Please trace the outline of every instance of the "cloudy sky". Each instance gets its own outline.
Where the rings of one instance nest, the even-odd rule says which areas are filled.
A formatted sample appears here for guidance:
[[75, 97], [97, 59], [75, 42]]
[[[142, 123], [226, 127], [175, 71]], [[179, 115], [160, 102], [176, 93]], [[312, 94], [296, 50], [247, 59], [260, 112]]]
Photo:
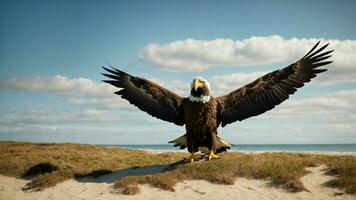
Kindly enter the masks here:
[[323, 44], [330, 43], [329, 49], [335, 49], [332, 59], [334, 63], [328, 66], [329, 71], [320, 75], [275, 109], [257, 117], [233, 124], [219, 129], [220, 136], [233, 143], [240, 144], [356, 143], [356, 25], [356, 1], [208, 1], [74, 1], [0, 0], [0, 140], [8, 140], [42, 142], [66, 142], [108, 144], [162, 144], [184, 133], [184, 128], [152, 118], [113, 94], [117, 89], [102, 82], [101, 66], [112, 65], [133, 75], [150, 79], [185, 97], [189, 95], [189, 84], [193, 77], [201, 75], [210, 81], [213, 95], [218, 96], [238, 88], [266, 73], [286, 66], [298, 60], [320, 39]]

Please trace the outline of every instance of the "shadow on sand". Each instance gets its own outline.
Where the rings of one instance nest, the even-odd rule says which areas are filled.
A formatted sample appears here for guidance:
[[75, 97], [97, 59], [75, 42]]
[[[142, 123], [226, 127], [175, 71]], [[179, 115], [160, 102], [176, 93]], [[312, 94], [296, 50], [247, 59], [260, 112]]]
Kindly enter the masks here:
[[101, 174], [99, 175], [91, 176], [90, 174], [87, 176], [79, 178], [77, 178], [77, 181], [80, 182], [108, 183], [112, 183], [122, 178], [129, 176], [138, 176], [151, 175], [164, 172], [171, 171], [175, 170], [177, 166], [184, 164], [186, 162], [183, 160], [181, 161], [175, 162], [170, 164], [160, 165], [138, 166], [122, 169], [116, 171], [104, 170], [94, 171], [93, 174]]

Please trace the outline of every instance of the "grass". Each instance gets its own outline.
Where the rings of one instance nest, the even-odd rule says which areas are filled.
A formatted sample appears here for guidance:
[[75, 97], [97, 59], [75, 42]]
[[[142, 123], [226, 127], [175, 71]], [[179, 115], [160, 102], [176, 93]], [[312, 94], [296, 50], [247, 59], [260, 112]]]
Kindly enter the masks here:
[[41, 190], [45, 188], [50, 187], [71, 178], [78, 178], [87, 176], [96, 177], [101, 175], [110, 173], [116, 170], [128, 168], [135, 166], [141, 166], [161, 164], [168, 164], [180, 159], [184, 156], [174, 153], [151, 154], [144, 151], [136, 150], [130, 150], [118, 148], [102, 147], [90, 145], [74, 144], [40, 144], [16, 142], [0, 142], [0, 174], [10, 176], [24, 178], [32, 178], [32, 181], [23, 189], [28, 190]]
[[301, 191], [305, 189], [300, 181], [300, 177], [304, 176], [307, 172], [304, 167], [315, 166], [318, 164], [314, 156], [309, 156], [298, 154], [275, 153], [255, 154], [230, 153], [228, 154], [224, 154], [221, 159], [209, 162], [186, 164], [177, 166], [175, 170], [169, 171], [155, 175], [145, 176], [134, 176], [126, 177], [117, 181], [116, 182], [114, 187], [120, 189], [125, 190], [125, 187], [130, 187], [139, 184], [147, 183], [165, 190], [174, 191], [173, 187], [177, 182], [185, 180], [206, 180], [213, 183], [220, 184], [233, 184], [236, 176], [259, 179], [270, 179], [276, 186], [281, 186], [293, 192]]
[[169, 166], [165, 172], [150, 175], [128, 176], [117, 180], [114, 184], [114, 188], [123, 193], [131, 195], [139, 192], [138, 184], [149, 184], [164, 190], [173, 191], [175, 183], [185, 180], [205, 180], [218, 184], [233, 184], [237, 176], [241, 177], [270, 180], [275, 185], [292, 192], [296, 192], [305, 190], [300, 178], [308, 173], [305, 168], [324, 164], [328, 166], [327, 174], [335, 175], [335, 179], [328, 182], [327, 186], [340, 188], [351, 194], [356, 194], [356, 156], [336, 156], [281, 153], [248, 154], [236, 153], [226, 153], [222, 155], [221, 159], [208, 162], [184, 163], [176, 162], [188, 155], [184, 153], [172, 153], [152, 154], [144, 151], [76, 144], [41, 144], [10, 142], [0, 142], [0, 174], [8, 176], [32, 178], [31, 181], [22, 189], [37, 191], [50, 187], [71, 178], [79, 178], [88, 176], [96, 177], [122, 169], [136, 169], [142, 166], [159, 165], [167, 164]]
[[325, 173], [327, 174], [336, 175], [339, 177], [336, 179], [334, 179], [326, 183], [327, 186], [335, 187], [344, 189], [346, 193], [355, 194], [356, 196], [356, 161], [355, 163], [356, 158], [354, 157], [340, 157], [342, 158], [334, 159], [327, 159], [326, 162], [329, 167], [330, 165], [330, 170]]

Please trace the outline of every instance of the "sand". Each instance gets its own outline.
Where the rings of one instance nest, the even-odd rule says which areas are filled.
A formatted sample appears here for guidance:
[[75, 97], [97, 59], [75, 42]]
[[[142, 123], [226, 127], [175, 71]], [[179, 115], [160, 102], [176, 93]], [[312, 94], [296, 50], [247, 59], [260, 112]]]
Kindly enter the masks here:
[[[352, 199], [356, 200], [356, 196], [348, 195], [338, 189], [326, 187], [322, 184], [334, 177], [323, 175], [324, 165], [319, 167], [307, 168], [311, 173], [301, 178], [302, 182], [309, 192], [306, 191], [297, 193], [291, 193], [279, 188], [272, 186], [270, 182], [259, 180], [251, 180], [238, 177], [234, 185], [219, 185], [210, 183], [206, 181], [186, 181], [179, 183], [175, 186], [175, 192], [164, 191], [147, 185], [140, 185], [141, 193], [131, 196], [119, 194], [112, 189], [113, 181], [128, 174], [116, 173], [103, 176], [96, 179], [90, 178], [75, 180], [69, 180], [40, 192], [25, 192], [20, 189], [29, 181], [5, 176], [0, 176], [0, 200], [12, 200], [16, 199], [27, 200], [70, 200], [75, 199], [84, 200], [88, 199], [109, 200], [113, 199], [128, 200], [147, 200], [166, 199], [197, 200], [199, 199], [210, 200], [222, 199], [227, 200], [231, 199], [235, 200], [266, 199], [293, 199], [300, 200], [304, 199], [313, 200], [341, 199], [345, 200]], [[155, 169], [147, 168], [139, 172], [133, 172], [135, 175], [152, 173], [152, 169], [157, 173], [164, 168], [159, 166]]]

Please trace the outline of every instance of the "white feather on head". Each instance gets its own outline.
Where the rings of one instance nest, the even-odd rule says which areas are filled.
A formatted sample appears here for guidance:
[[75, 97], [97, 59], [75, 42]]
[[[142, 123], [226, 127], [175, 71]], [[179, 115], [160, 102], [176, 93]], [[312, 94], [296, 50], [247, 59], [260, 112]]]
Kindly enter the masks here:
[[[210, 100], [210, 96], [206, 96], [202, 95], [200, 97], [196, 97], [191, 95], [190, 94], [189, 99], [191, 102], [195, 102], [208, 103]], [[202, 84], [206, 86], [209, 92], [211, 91], [210, 84], [209, 82], [202, 77], [200, 76], [198, 76], [194, 78], [191, 84], [191, 89], [195, 88], [194, 87], [194, 84], [196, 80], [200, 80], [202, 83]]]
[[195, 76], [191, 84], [191, 89], [194, 88], [194, 84], [195, 80], [199, 80], [206, 86], [210, 93], [211, 90], [210, 83], [205, 79], [201, 76], [197, 76], [196, 78]]

